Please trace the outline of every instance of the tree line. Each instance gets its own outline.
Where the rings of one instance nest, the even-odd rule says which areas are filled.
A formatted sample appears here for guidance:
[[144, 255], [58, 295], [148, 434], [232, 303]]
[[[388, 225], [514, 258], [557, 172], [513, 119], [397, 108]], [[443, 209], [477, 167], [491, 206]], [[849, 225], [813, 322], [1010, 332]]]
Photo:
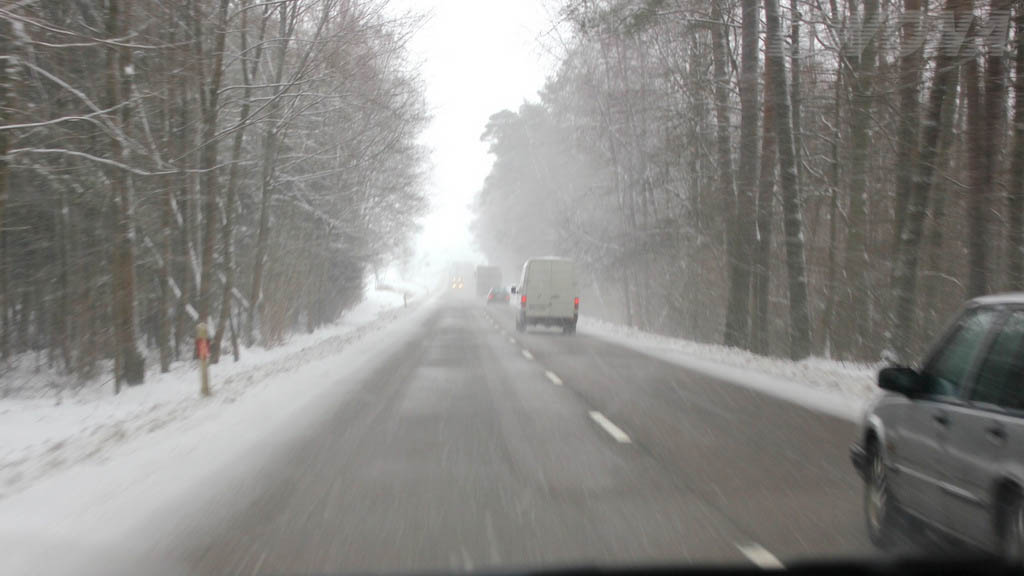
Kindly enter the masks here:
[[18, 0], [0, 5], [0, 354], [6, 359], [29, 350], [44, 355], [48, 365], [87, 380], [111, 365], [116, 389], [144, 381], [147, 358], [166, 372], [175, 360], [192, 359], [196, 322], [205, 321], [210, 327], [212, 361], [230, 349], [237, 361], [242, 344], [275, 345], [292, 330], [311, 330], [332, 320], [360, 299], [367, 270], [402, 256], [426, 202], [422, 189], [425, 154], [416, 140], [428, 120], [422, 86], [407, 56], [406, 43], [418, 24], [415, 17], [389, 15], [384, 0], [102, 0]]
[[583, 272], [584, 309], [648, 330], [798, 359], [812, 355], [863, 360], [916, 357], [965, 298], [1024, 287], [1024, 1], [997, 0], [563, 0], [555, 29], [564, 31], [558, 67], [536, 101], [492, 115], [482, 136], [496, 161], [477, 199], [476, 238], [487, 256], [513, 270], [533, 254], [561, 253], [577, 259]]

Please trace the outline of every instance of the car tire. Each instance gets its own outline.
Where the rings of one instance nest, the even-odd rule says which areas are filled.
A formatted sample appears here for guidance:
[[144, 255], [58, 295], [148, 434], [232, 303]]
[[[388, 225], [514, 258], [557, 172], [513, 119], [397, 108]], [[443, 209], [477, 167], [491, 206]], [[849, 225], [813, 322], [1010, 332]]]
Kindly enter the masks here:
[[521, 333], [525, 332], [526, 329], [525, 322], [522, 318], [517, 316], [516, 323], [516, 331]]
[[864, 510], [866, 523], [869, 538], [876, 547], [883, 549], [889, 548], [894, 544], [899, 512], [888, 486], [888, 475], [883, 453], [876, 441], [871, 441], [867, 449], [864, 500]]
[[571, 324], [568, 324], [564, 326], [563, 327], [563, 334], [568, 335], [574, 335], [576, 332], [576, 327], [575, 323]]
[[1003, 559], [1008, 565], [1016, 568], [1024, 566], [1024, 499], [1019, 492], [1013, 494], [1009, 500], [1008, 505], [1004, 508], [1005, 512], [1000, 522], [1000, 552]]

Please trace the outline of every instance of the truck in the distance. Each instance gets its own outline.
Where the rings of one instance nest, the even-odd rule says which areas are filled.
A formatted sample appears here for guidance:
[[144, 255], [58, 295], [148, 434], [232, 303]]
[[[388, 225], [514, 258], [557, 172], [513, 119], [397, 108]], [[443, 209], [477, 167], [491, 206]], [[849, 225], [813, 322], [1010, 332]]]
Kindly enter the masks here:
[[493, 266], [480, 265], [476, 267], [475, 279], [476, 283], [476, 293], [478, 297], [486, 297], [489, 291], [493, 288], [502, 287], [502, 274], [500, 268]]
[[449, 281], [451, 289], [456, 292], [461, 292], [464, 290], [473, 290], [469, 283], [472, 281], [473, 267], [472, 263], [462, 262], [458, 262], [450, 266]]

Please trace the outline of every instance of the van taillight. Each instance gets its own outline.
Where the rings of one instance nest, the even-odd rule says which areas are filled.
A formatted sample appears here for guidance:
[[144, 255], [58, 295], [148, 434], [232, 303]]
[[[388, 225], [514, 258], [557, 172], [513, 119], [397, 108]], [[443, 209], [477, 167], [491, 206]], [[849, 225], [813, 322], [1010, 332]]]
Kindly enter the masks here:
[[579, 297], [575, 297], [574, 300], [574, 309], [577, 310], [578, 310], [579, 306]]
[[521, 307], [525, 308], [526, 306], [527, 301], [527, 297], [524, 293], [521, 297]]

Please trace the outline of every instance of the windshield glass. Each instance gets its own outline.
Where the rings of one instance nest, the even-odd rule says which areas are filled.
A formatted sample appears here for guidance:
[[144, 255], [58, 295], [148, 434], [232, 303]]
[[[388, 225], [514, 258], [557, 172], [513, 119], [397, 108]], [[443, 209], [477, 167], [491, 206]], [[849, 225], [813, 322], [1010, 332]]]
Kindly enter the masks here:
[[1008, 0], [7, 0], [0, 3], [0, 550], [0, 572], [415, 573], [599, 565], [785, 567], [808, 561], [991, 556], [1024, 565], [1024, 191], [1024, 5]]

